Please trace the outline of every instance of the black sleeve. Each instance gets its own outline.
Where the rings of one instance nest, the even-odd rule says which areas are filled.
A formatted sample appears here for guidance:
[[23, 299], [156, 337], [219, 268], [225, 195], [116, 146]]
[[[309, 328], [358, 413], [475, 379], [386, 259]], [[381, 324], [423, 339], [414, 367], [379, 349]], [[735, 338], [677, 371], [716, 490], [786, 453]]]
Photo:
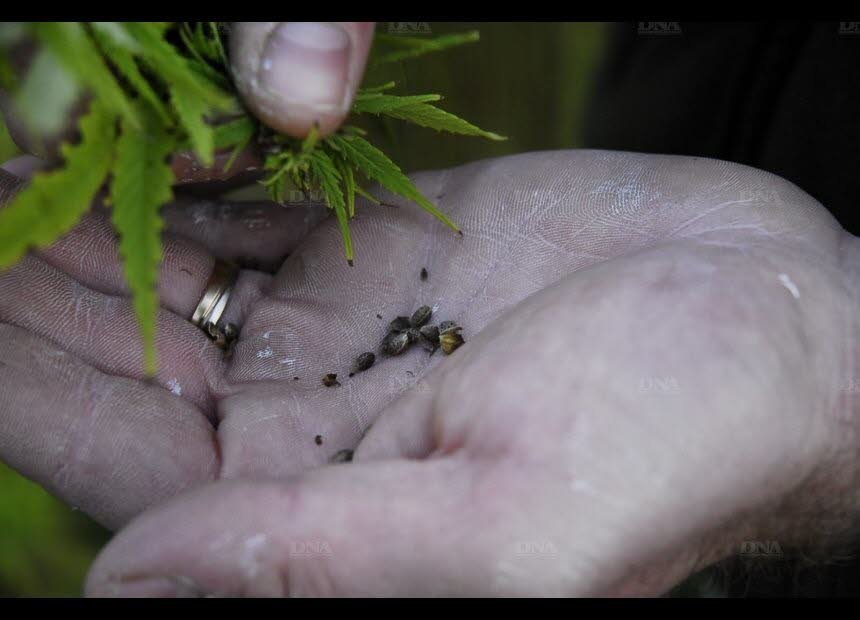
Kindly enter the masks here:
[[673, 23], [668, 25], [638, 23], [613, 25], [608, 49], [586, 116], [585, 142], [587, 147], [711, 157], [750, 165], [785, 177], [815, 197], [852, 233], [860, 233], [858, 205], [860, 189], [860, 23], [836, 22], [798, 23]]

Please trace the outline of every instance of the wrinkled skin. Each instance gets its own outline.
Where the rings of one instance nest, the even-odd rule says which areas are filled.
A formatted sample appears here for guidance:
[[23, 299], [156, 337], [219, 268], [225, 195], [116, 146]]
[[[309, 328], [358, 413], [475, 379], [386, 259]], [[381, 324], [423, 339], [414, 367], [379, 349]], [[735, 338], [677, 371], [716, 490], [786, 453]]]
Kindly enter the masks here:
[[[347, 267], [335, 221], [319, 221], [319, 209], [201, 205], [169, 209], [158, 338], [161, 371], [152, 384], [139, 380], [140, 351], [107, 224], [97, 212], [65, 239], [0, 276], [0, 452], [4, 460], [119, 533], [98, 558], [87, 581], [89, 594], [358, 595], [524, 594], [565, 595], [659, 594], [690, 573], [755, 540], [822, 546], [846, 534], [857, 513], [857, 399], [851, 378], [857, 364], [859, 246], [816, 201], [786, 181], [753, 169], [712, 160], [606, 152], [577, 151], [527, 154], [414, 176], [422, 190], [464, 228], [460, 238], [415, 207], [386, 196], [397, 208], [359, 204], [352, 226], [357, 264]], [[345, 376], [355, 355], [376, 348], [390, 319], [425, 303], [463, 326], [466, 344], [448, 357], [413, 349], [349, 379]], [[212, 269], [212, 254], [253, 257], [272, 265], [291, 252], [275, 274], [243, 270], [228, 315], [243, 327], [234, 355], [227, 360], [188, 319]], [[357, 448], [353, 464], [325, 464], [342, 448]], [[337, 371], [343, 386], [323, 388], [321, 376]]]

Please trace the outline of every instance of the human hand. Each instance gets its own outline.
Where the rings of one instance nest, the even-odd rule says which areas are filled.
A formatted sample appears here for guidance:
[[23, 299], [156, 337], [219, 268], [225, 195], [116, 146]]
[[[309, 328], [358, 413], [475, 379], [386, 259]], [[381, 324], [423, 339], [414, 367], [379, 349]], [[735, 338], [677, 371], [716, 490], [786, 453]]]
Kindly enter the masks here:
[[[220, 481], [176, 498], [141, 516], [114, 539], [96, 562], [87, 584], [90, 594], [658, 594], [692, 571], [735, 551], [744, 539], [825, 545], [845, 534], [857, 513], [856, 392], [843, 388], [857, 362], [858, 246], [813, 199], [777, 177], [736, 165], [697, 159], [596, 152], [528, 154], [417, 176], [418, 184], [464, 227], [465, 238], [453, 237], [415, 210], [363, 207], [353, 225], [358, 261], [352, 270], [341, 261], [335, 224], [323, 223], [298, 247], [257, 300], [248, 304], [240, 344], [213, 391], [219, 420], [217, 453], [210, 437], [184, 435], [182, 458], [212, 450]], [[422, 303], [438, 306], [437, 316], [463, 324], [468, 343], [448, 358], [415, 352], [383, 361], [335, 389], [317, 383], [322, 373], [346, 368], [354, 354], [375, 347], [389, 318]], [[320, 467], [334, 451], [359, 444], [354, 464]], [[417, 277], [422, 266], [431, 274], [425, 283]], [[165, 449], [163, 467], [176, 466]]]
[[[237, 22], [232, 25], [229, 40], [230, 56], [235, 84], [245, 104], [262, 122], [283, 133], [303, 138], [314, 124], [318, 124], [321, 134], [326, 135], [336, 130], [349, 113], [355, 93], [361, 81], [373, 36], [374, 24], [370, 22]], [[0, 90], [0, 106], [11, 134], [20, 148], [29, 153], [45, 155], [45, 144], [50, 153], [73, 130], [81, 106], [73, 108], [59, 135], [51, 136], [33, 135], [21, 120], [12, 100]], [[199, 182], [229, 176], [222, 169], [230, 155], [229, 151], [221, 155], [209, 169], [200, 168], [191, 155], [175, 157], [173, 166], [178, 182]], [[247, 152], [231, 167], [230, 171], [245, 171], [257, 162], [253, 153]], [[13, 55], [18, 69], [22, 70], [33, 56], [28, 47]]]

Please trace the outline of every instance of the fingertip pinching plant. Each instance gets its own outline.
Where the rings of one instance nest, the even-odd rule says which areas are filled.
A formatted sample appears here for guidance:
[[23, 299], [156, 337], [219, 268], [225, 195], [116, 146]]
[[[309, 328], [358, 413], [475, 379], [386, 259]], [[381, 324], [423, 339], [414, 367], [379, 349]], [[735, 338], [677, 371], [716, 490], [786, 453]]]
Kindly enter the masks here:
[[[144, 371], [156, 373], [155, 325], [158, 308], [157, 279], [162, 253], [160, 208], [173, 199], [170, 156], [190, 150], [202, 165], [213, 166], [215, 152], [232, 151], [224, 170], [230, 170], [240, 152], [251, 146], [263, 154], [263, 184], [272, 200], [283, 204], [290, 191], [319, 192], [337, 218], [347, 261], [354, 262], [348, 221], [355, 215], [356, 195], [377, 201], [361, 184], [372, 181], [418, 205], [457, 232], [459, 227], [431, 203], [389, 157], [371, 143], [362, 129], [349, 122], [334, 134], [322, 138], [313, 129], [304, 141], [274, 132], [246, 112], [233, 85], [224, 41], [228, 26], [215, 22], [43, 22], [0, 24], [0, 86], [9, 94], [17, 114], [34, 135], [56, 133], [70, 108], [84, 96], [90, 103], [78, 122], [77, 141], [60, 146], [61, 164], [33, 176], [31, 183], [0, 211], [0, 270], [13, 265], [31, 248], [45, 248], [69, 231], [89, 209], [99, 190], [107, 184], [107, 202], [119, 241], [119, 250], [144, 346]], [[394, 95], [395, 82], [358, 89], [352, 113], [397, 119], [439, 131], [498, 140], [504, 139], [437, 107], [441, 95]], [[377, 65], [404, 60], [479, 40], [477, 31], [432, 38], [377, 34], [369, 62]], [[35, 39], [39, 46], [24, 75], [17, 75], [9, 56], [16, 45]]]

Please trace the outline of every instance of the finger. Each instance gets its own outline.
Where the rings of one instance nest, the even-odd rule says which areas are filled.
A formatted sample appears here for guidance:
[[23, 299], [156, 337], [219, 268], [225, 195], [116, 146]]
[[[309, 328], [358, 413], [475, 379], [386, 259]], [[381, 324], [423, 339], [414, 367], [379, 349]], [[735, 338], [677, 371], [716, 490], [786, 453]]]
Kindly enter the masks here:
[[334, 132], [347, 115], [362, 77], [373, 34], [373, 22], [241, 22], [234, 25], [230, 38], [231, 58], [236, 86], [250, 109], [265, 123], [278, 131], [298, 137], [304, 137], [314, 124], [318, 124], [322, 135]]
[[[28, 330], [75, 355], [104, 372], [143, 380], [142, 347], [137, 323], [130, 299], [108, 295], [86, 288], [70, 277], [36, 257], [27, 254], [18, 264], [0, 273], [0, 321]], [[156, 346], [159, 356], [158, 384], [181, 394], [210, 414], [214, 406], [212, 391], [216, 389], [222, 373], [223, 355], [201, 330], [184, 318], [162, 309], [158, 314], [156, 322]]]
[[[254, 149], [245, 148], [230, 162], [233, 157], [232, 149], [228, 149], [215, 153], [212, 165], [207, 167], [200, 163], [194, 153], [186, 151], [180, 152], [174, 155], [170, 162], [176, 182], [181, 185], [204, 183], [214, 184], [218, 182], [232, 179], [238, 182], [248, 182], [260, 171], [262, 162]], [[230, 163], [229, 168], [225, 167]]]
[[153, 596], [200, 594], [262, 596], [490, 594], [498, 583], [497, 567], [528, 520], [524, 510], [514, 511], [504, 520], [495, 517], [503, 505], [513, 502], [502, 490], [496, 471], [451, 458], [420, 462], [391, 461], [368, 464], [338, 465], [318, 470], [288, 484], [220, 482], [186, 495], [142, 516], [114, 539], [96, 560], [86, 583], [88, 595]]
[[[87, 287], [112, 296], [129, 296], [130, 292], [123, 273], [116, 236], [107, 210], [98, 204], [93, 211], [85, 215], [75, 227], [49, 247], [36, 253], [45, 262]], [[215, 257], [202, 245], [193, 240], [195, 236], [209, 242], [210, 247], [217, 250], [219, 242], [226, 244], [228, 251], [218, 253], [219, 257], [232, 259], [226, 239], [235, 239], [241, 236], [250, 237], [249, 246], [255, 241], [260, 248], [260, 239], [250, 231], [241, 231], [235, 227], [223, 234], [212, 234], [210, 239], [205, 233], [221, 228], [218, 219], [212, 226], [185, 227], [184, 232], [198, 231], [203, 234], [172, 234], [168, 231], [163, 236], [162, 260], [159, 265], [158, 289], [161, 306], [179, 316], [190, 319], [204, 292], [215, 265]], [[241, 270], [234, 286], [228, 311], [230, 321], [240, 325], [244, 318], [247, 309], [260, 294], [268, 279], [265, 275]], [[11, 199], [13, 194], [23, 188], [23, 180], [0, 169], [0, 205]], [[187, 223], [192, 219], [205, 218], [198, 209], [190, 217], [186, 208], [176, 207], [167, 222]], [[25, 171], [33, 166], [32, 157], [13, 168]], [[229, 207], [221, 205], [221, 212], [230, 212]]]
[[173, 234], [192, 240], [207, 250], [214, 257], [233, 261], [252, 269], [274, 271], [312, 229], [331, 215], [322, 204], [306, 204], [282, 206], [269, 202], [228, 202], [213, 200], [199, 200], [181, 199], [165, 207], [163, 211], [166, 230]]
[[218, 475], [218, 459], [213, 427], [198, 409], [183, 399], [162, 388], [97, 371], [79, 359], [26, 330], [0, 322], [0, 452], [1, 459], [70, 504], [80, 508], [107, 527], [117, 527], [146, 508]]
[[[44, 261], [89, 288], [112, 296], [129, 296], [130, 294], [123, 272], [116, 235], [108, 217], [104, 213], [93, 212], [84, 216], [74, 228], [51, 246], [36, 253]], [[201, 297], [214, 267], [215, 259], [203, 248], [187, 239], [165, 234], [163, 238], [162, 260], [159, 266], [158, 291], [161, 306], [182, 317], [190, 318], [196, 305]]]
[[47, 162], [39, 158], [28, 155], [24, 155], [12, 159], [5, 162], [0, 165], [0, 170], [18, 178], [11, 178], [4, 175], [0, 181], [0, 192], [8, 192], [6, 200], [0, 197], [0, 204], [2, 204], [23, 187], [26, 181], [37, 171], [42, 169], [46, 166]]
[[390, 459], [425, 459], [438, 448], [439, 432], [435, 425], [434, 393], [436, 383], [432, 376], [428, 379], [422, 378], [406, 390], [404, 394], [389, 406], [385, 410], [367, 431], [354, 453], [354, 461], [366, 461]]

